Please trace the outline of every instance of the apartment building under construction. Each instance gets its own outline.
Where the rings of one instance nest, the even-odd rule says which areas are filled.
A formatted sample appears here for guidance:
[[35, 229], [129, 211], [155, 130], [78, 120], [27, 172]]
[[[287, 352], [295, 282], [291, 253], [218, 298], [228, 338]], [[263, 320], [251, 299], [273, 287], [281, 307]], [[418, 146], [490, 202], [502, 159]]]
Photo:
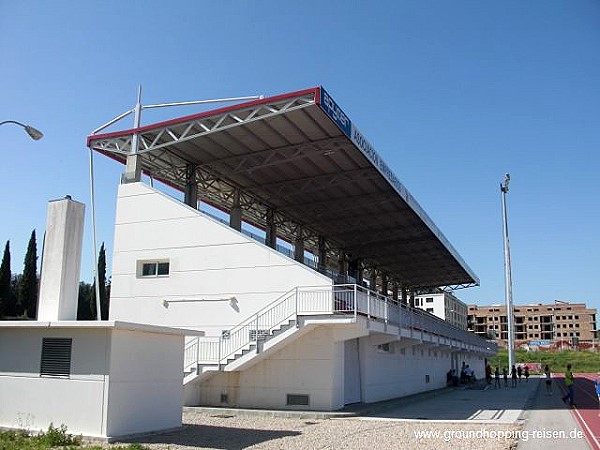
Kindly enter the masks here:
[[[570, 303], [556, 300], [553, 304], [514, 305], [514, 311], [515, 343], [517, 347], [525, 344], [536, 346], [549, 346], [556, 343], [575, 345], [586, 343], [594, 345], [597, 334], [596, 309], [588, 308], [585, 303]], [[500, 346], [505, 346], [508, 336], [506, 305], [491, 305], [487, 306], [469, 305], [468, 310], [467, 324], [468, 330], [482, 337], [496, 339]]]

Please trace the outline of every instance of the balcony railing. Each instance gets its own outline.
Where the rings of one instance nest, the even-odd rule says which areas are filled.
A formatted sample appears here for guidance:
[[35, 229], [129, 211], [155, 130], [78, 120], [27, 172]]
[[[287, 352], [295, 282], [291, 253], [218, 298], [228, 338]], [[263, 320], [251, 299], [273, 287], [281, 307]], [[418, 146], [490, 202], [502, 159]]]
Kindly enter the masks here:
[[495, 345], [469, 332], [455, 327], [449, 323], [421, 309], [412, 307], [355, 284], [345, 284], [319, 287], [296, 287], [231, 329], [223, 332], [219, 337], [200, 337], [188, 342], [185, 351], [185, 368], [200, 364], [214, 364], [223, 365], [247, 349], [258, 346], [258, 342], [266, 340], [283, 326], [303, 316], [320, 315], [338, 316], [343, 315], [360, 316], [404, 329], [421, 331], [462, 342], [479, 348], [483, 351], [493, 353], [495, 349]]

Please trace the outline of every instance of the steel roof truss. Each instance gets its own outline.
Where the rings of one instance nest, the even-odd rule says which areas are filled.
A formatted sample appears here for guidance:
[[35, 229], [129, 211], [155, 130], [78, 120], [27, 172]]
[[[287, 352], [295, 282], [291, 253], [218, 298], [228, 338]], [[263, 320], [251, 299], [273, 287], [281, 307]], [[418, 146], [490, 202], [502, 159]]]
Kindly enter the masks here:
[[[154, 151], [161, 148], [190, 140], [220, 131], [283, 114], [310, 106], [315, 103], [314, 94], [306, 95], [268, 104], [260, 104], [237, 111], [236, 114], [229, 112], [214, 116], [198, 118], [189, 122], [166, 125], [157, 133], [155, 129], [138, 132], [139, 140], [143, 149], [138, 149], [137, 153], [141, 154]], [[122, 154], [131, 154], [131, 148], [132, 134], [126, 136], [108, 137], [92, 143], [93, 149]], [[183, 126], [183, 132], [176, 131]]]

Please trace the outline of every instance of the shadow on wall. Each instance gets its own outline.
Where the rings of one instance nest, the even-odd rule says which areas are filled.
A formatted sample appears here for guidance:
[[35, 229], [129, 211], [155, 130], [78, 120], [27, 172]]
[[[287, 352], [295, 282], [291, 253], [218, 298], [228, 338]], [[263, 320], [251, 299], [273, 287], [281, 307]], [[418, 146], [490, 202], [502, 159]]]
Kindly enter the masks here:
[[177, 430], [170, 432], [124, 441], [122, 442], [134, 442], [144, 444], [166, 444], [187, 446], [195, 448], [232, 449], [236, 449], [246, 448], [264, 442], [291, 436], [299, 436], [301, 432], [288, 430], [269, 430], [251, 429], [202, 425], [185, 425], [183, 430]]

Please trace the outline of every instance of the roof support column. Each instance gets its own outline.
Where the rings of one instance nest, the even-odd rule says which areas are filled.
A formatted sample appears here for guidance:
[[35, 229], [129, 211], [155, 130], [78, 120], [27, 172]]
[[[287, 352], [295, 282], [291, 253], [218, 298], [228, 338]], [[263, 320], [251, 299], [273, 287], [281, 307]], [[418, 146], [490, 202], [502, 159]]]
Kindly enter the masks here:
[[347, 281], [348, 273], [348, 266], [347, 262], [346, 255], [343, 249], [340, 249], [339, 252], [338, 267], [338, 271], [343, 280], [342, 282], [344, 283]]
[[403, 304], [407, 304], [408, 303], [407, 298], [407, 287], [404, 285], [402, 285], [401, 288], [402, 298], [402, 302]]
[[387, 297], [388, 295], [388, 285], [389, 281], [388, 276], [385, 272], [382, 272], [381, 277], [381, 286], [382, 294]]
[[377, 291], [377, 276], [378, 274], [376, 269], [372, 268], [369, 271], [369, 286], [370, 290], [375, 291]]
[[139, 182], [141, 179], [141, 168], [138, 162], [138, 154], [132, 154], [127, 156], [126, 163], [126, 169], [121, 178], [121, 182], [125, 184], [130, 183]]
[[392, 299], [396, 301], [398, 301], [399, 291], [399, 286], [397, 282], [394, 282], [392, 285]]
[[[141, 164], [138, 160], [139, 135], [136, 131], [132, 136], [131, 147], [130, 153], [126, 159], [126, 168], [124, 173], [121, 178], [121, 183], [128, 183], [139, 182], [141, 179]], [[138, 89], [137, 101], [134, 110], [134, 126], [136, 129], [140, 127], [141, 121], [141, 113], [142, 109], [141, 100], [141, 84]]]
[[364, 276], [364, 268], [361, 259], [357, 259], [357, 269], [356, 274], [357, 280], [357, 284], [364, 286], [364, 280], [363, 282]]
[[304, 245], [303, 232], [302, 227], [298, 226], [297, 233], [294, 244], [294, 259], [299, 262], [304, 263]]
[[230, 227], [238, 231], [241, 231], [241, 223], [242, 213], [240, 199], [240, 190], [235, 188], [233, 196], [233, 205], [230, 211]]
[[192, 164], [186, 164], [186, 180], [184, 192], [184, 203], [187, 205], [197, 209], [198, 201], [198, 186], [196, 180], [196, 165]]
[[410, 288], [410, 305], [411, 307], [415, 307], [415, 293], [414, 288]]
[[275, 222], [275, 214], [273, 208], [268, 208], [266, 214], [266, 233], [265, 244], [271, 248], [276, 249], [277, 232], [277, 228]]
[[348, 261], [348, 276], [356, 279], [356, 284], [362, 285], [363, 277], [364, 271], [363, 273], [362, 260], [359, 258]]
[[318, 267], [319, 271], [322, 271], [326, 269], [326, 260], [327, 256], [326, 247], [326, 241], [324, 236], [318, 236]]

